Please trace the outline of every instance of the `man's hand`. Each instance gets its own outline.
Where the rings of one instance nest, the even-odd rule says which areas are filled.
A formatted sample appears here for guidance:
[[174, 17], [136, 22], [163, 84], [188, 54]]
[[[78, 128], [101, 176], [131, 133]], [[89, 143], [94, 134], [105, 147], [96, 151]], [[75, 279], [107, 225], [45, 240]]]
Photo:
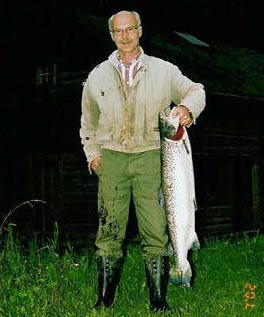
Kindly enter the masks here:
[[185, 126], [190, 126], [193, 122], [193, 118], [191, 113], [187, 107], [183, 105], [179, 105], [181, 106], [174, 107], [172, 111], [172, 116], [175, 117], [178, 115], [179, 115], [180, 125]]
[[100, 156], [98, 156], [94, 158], [91, 162], [90, 167], [93, 172], [96, 173], [97, 170], [100, 164], [101, 159], [102, 157]]

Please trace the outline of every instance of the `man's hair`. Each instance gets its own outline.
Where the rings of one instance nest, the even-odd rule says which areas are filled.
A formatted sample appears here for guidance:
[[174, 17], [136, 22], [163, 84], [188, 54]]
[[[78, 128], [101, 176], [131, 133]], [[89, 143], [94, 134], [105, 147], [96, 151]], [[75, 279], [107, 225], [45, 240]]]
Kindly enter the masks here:
[[137, 22], [137, 26], [141, 26], [141, 19], [139, 14], [135, 11], [127, 11], [123, 10], [125, 11], [120, 11], [112, 15], [108, 20], [108, 27], [110, 32], [112, 32], [112, 21], [115, 16], [121, 13], [125, 13], [124, 12], [132, 14], [135, 16]]

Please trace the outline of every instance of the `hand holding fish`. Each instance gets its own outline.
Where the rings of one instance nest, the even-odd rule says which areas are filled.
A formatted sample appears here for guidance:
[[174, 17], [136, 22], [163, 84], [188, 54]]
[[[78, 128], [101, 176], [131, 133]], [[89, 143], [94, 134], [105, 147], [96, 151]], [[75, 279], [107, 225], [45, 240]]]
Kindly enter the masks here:
[[188, 108], [184, 105], [178, 105], [178, 106], [173, 108], [172, 111], [172, 116], [174, 117], [179, 116], [180, 121], [180, 125], [184, 126], [188, 126], [189, 127], [193, 122], [193, 118], [192, 114]]

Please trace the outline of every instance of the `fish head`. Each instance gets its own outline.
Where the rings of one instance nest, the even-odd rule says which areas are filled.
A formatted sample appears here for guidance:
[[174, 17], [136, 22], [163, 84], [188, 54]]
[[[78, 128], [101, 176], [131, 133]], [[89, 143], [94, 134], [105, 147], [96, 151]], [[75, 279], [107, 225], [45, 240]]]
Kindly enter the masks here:
[[182, 136], [184, 131], [183, 127], [179, 125], [179, 116], [172, 116], [172, 112], [168, 117], [164, 113], [160, 112], [159, 115], [159, 127], [160, 137], [161, 139], [165, 138], [175, 140], [181, 139]]

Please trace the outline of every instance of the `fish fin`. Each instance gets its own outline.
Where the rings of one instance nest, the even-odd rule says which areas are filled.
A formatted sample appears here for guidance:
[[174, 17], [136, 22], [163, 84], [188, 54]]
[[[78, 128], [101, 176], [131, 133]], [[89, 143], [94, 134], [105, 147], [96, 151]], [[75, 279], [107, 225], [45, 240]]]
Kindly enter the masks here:
[[194, 196], [193, 198], [194, 210], [196, 211], [198, 208], [197, 204], [196, 199]]
[[164, 195], [161, 187], [158, 192], [158, 198], [159, 204], [164, 210], [165, 208], [165, 204]]
[[172, 245], [171, 241], [170, 243], [169, 241], [167, 248], [167, 252], [168, 256], [173, 256], [174, 255], [174, 251]]
[[187, 145], [185, 140], [183, 138], [182, 142], [183, 140], [183, 144], [188, 155], [189, 153], [190, 155], [190, 151]]
[[192, 250], [194, 251], [199, 250], [201, 246], [200, 245], [199, 241], [198, 240], [194, 242], [192, 246]]
[[191, 248], [193, 251], [201, 249], [200, 248], [200, 243], [196, 232], [194, 230], [193, 235]]

